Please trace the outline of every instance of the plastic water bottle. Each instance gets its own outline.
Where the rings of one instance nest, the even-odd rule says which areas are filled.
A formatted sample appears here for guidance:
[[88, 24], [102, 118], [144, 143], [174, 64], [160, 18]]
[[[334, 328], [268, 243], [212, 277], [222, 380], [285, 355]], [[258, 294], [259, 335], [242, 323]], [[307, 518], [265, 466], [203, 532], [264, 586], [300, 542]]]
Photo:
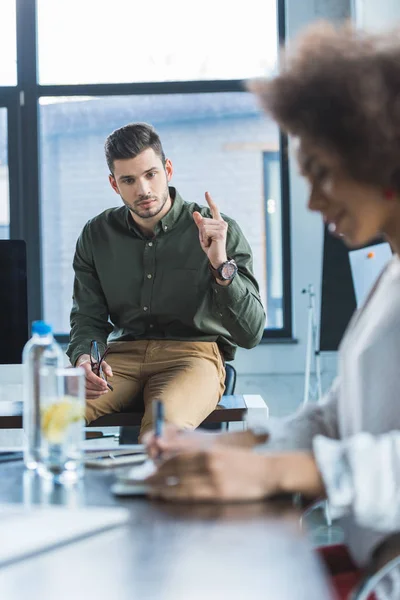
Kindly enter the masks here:
[[24, 395], [23, 414], [24, 444], [24, 462], [27, 469], [35, 470], [40, 462], [41, 436], [41, 410], [40, 401], [41, 397], [40, 382], [40, 369], [45, 366], [49, 369], [61, 368], [64, 362], [62, 349], [53, 337], [51, 326], [43, 321], [33, 321], [32, 326], [32, 337], [25, 345], [22, 356], [23, 368]]

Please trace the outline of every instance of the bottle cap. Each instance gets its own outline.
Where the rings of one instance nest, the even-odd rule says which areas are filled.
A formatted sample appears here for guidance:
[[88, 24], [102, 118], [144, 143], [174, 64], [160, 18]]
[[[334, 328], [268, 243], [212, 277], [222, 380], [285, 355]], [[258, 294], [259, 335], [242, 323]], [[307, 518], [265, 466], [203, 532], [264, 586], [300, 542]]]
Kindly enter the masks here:
[[52, 333], [52, 327], [47, 323], [43, 321], [40, 320], [32, 322], [32, 334], [42, 335], [46, 335], [50, 333]]

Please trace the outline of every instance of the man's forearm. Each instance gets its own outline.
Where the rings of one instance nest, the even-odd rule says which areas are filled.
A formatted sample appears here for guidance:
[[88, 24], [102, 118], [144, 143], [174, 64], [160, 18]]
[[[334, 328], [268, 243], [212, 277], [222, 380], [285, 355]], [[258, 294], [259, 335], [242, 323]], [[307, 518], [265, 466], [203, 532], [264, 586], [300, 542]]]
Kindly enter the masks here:
[[245, 348], [252, 348], [258, 344], [262, 336], [264, 330], [266, 317], [263, 307], [256, 291], [253, 292], [252, 287], [247, 284], [245, 277], [238, 273], [228, 286], [221, 286], [215, 280], [213, 284], [213, 292], [216, 311], [221, 319], [223, 326], [228, 330], [236, 344]]
[[80, 355], [90, 353], [90, 341], [95, 340], [101, 345], [106, 345], [108, 336], [111, 330], [111, 325], [105, 322], [103, 326], [97, 324], [88, 322], [86, 318], [82, 319], [75, 315], [75, 318], [71, 319], [72, 326], [70, 336], [70, 341], [67, 350], [67, 354], [70, 359], [71, 364], [75, 365]]

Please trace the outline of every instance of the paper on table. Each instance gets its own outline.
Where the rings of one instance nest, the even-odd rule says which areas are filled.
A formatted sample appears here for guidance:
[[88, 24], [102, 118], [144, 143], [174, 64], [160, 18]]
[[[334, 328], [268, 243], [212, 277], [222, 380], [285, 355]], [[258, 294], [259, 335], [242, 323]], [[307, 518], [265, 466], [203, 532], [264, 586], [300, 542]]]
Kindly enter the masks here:
[[118, 476], [116, 483], [112, 485], [111, 490], [115, 495], [122, 496], [141, 496], [146, 495], [148, 491], [148, 487], [144, 482], [144, 480], [155, 472], [156, 466], [152, 460], [148, 460], [144, 463], [134, 467], [123, 473]]
[[127, 471], [125, 473], [121, 473], [118, 477], [119, 482], [132, 483], [141, 482], [154, 473], [156, 469], [154, 462], [149, 459], [142, 464], [131, 468]]
[[91, 507], [77, 508], [53, 506], [49, 507], [37, 507], [26, 509], [16, 505], [0, 505], [0, 537], [2, 541], [0, 547], [0, 566], [20, 560], [43, 551], [69, 543], [125, 523], [129, 517], [129, 512], [122, 508], [105, 508]]
[[84, 443], [83, 448], [85, 453], [88, 454], [93, 455], [97, 453], [105, 453], [111, 452], [114, 454], [121, 454], [146, 453], [146, 447], [142, 444], [128, 444], [124, 445], [110, 444], [94, 444], [92, 440], [91, 443]]

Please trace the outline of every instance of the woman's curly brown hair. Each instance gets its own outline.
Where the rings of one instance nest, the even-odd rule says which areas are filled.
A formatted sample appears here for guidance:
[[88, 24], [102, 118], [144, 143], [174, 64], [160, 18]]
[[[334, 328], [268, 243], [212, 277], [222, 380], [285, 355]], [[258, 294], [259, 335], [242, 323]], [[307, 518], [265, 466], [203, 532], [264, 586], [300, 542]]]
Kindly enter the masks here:
[[382, 187], [392, 187], [400, 191], [400, 32], [373, 35], [354, 30], [348, 25], [337, 28], [327, 23], [319, 23], [307, 29], [297, 40], [290, 52], [284, 54], [280, 74], [271, 80], [253, 80], [247, 87], [258, 96], [264, 109], [276, 120], [282, 129], [293, 135], [306, 137], [337, 156], [348, 173], [358, 181]]

